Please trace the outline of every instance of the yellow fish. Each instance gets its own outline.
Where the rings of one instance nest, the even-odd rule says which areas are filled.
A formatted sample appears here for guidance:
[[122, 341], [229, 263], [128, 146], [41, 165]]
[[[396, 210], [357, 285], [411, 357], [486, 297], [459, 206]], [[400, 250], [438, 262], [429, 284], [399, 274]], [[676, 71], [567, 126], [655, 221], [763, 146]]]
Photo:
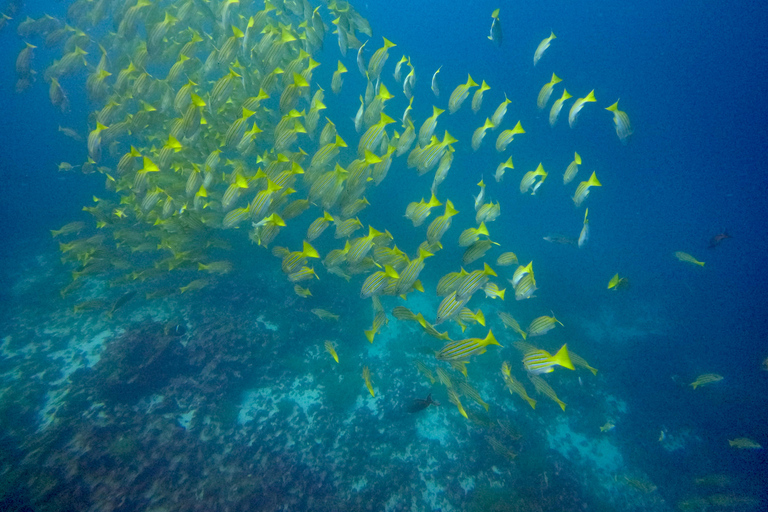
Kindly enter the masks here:
[[709, 384], [723, 380], [723, 377], [718, 374], [710, 373], [708, 374], [703, 374], [698, 376], [695, 381], [689, 384], [694, 390], [699, 386]]
[[371, 377], [369, 367], [365, 366], [364, 365], [362, 375], [365, 382], [365, 384], [370, 393], [372, 397], [375, 397], [375, 393], [371, 382]]
[[674, 253], [676, 258], [680, 261], [698, 265], [702, 267], [705, 265], [705, 262], [697, 261], [694, 257], [687, 253], [680, 251]]
[[734, 447], [741, 449], [762, 449], [762, 446], [756, 442], [748, 438], [737, 438], [733, 440], [729, 440], [729, 446]]
[[334, 344], [330, 341], [325, 341], [324, 345], [326, 352], [327, 352], [332, 356], [336, 363], [339, 363], [339, 361], [337, 353], [335, 350]]
[[436, 359], [445, 361], [463, 361], [469, 359], [471, 356], [485, 353], [487, 345], [497, 345], [503, 347], [496, 339], [490, 329], [487, 335], [484, 339], [474, 338], [454, 341], [445, 345], [441, 350], [436, 353]]

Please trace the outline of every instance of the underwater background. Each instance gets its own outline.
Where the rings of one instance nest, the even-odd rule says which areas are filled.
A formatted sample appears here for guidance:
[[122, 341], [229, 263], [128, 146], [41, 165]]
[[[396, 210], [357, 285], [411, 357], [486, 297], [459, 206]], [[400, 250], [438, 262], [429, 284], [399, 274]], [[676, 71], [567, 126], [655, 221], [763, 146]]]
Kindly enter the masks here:
[[[468, 378], [489, 405], [488, 410], [462, 395], [466, 420], [450, 401], [446, 387], [424, 378], [413, 364], [418, 359], [434, 369], [442, 341], [426, 336], [416, 324], [391, 318], [370, 344], [364, 335], [374, 319], [370, 301], [359, 297], [365, 274], [343, 280], [313, 264], [320, 278], [308, 282], [312, 297], [298, 297], [271, 251], [249, 241], [246, 229], [209, 231], [227, 243], [212, 248], [209, 260], [231, 261], [232, 271], [214, 276], [202, 290], [150, 299], [145, 294], [183, 286], [200, 276], [193, 268], [112, 288], [108, 283], [121, 272], [87, 276], [85, 287], [63, 297], [73, 269], [50, 232], [72, 221], [85, 221], [90, 236], [96, 233], [92, 216], [81, 209], [98, 198], [120, 198], [106, 189], [104, 173], [59, 172], [59, 162], [83, 163], [88, 157], [86, 142], [65, 137], [57, 128], [67, 126], [85, 136], [96, 127], [88, 114], [102, 107], [85, 93], [86, 69], [66, 79], [70, 110], [64, 113], [50, 104], [44, 68], [62, 55], [34, 38], [36, 78], [27, 90], [17, 94], [14, 67], [25, 40], [15, 33], [20, 21], [48, 14], [64, 20], [72, 1], [25, 2], [0, 33], [1, 246], [0, 381], [0, 509], [11, 510], [764, 510], [768, 503], [768, 462], [763, 448], [730, 446], [729, 440], [746, 439], [764, 447], [768, 442], [768, 313], [766, 269], [768, 245], [768, 178], [765, 171], [768, 8], [762, 2], [642, 3], [541, 1], [532, 3], [374, 0], [351, 3], [372, 27], [366, 62], [385, 38], [395, 43], [381, 77], [395, 97], [386, 105], [398, 131], [407, 100], [391, 75], [401, 55], [409, 56], [417, 74], [412, 115], [417, 129], [467, 76], [489, 83], [480, 113], [472, 113], [469, 98], [457, 113], [441, 115], [435, 135], [448, 131], [458, 139], [451, 168], [436, 197], [451, 200], [460, 213], [419, 277], [427, 292], [380, 299], [387, 310], [404, 305], [432, 321], [441, 299], [433, 293], [440, 277], [460, 269], [463, 250], [454, 240], [472, 225], [479, 180], [487, 184], [486, 199], [501, 203], [500, 218], [488, 224], [491, 239], [501, 245], [485, 258], [508, 293], [504, 301], [477, 296], [469, 307], [484, 310], [487, 326], [439, 324], [454, 340], [484, 336], [491, 327], [501, 345], [471, 359]], [[391, 233], [397, 246], [414, 259], [429, 222], [444, 211], [441, 205], [420, 228], [403, 216], [408, 203], [429, 198], [433, 172], [420, 177], [396, 157], [384, 182], [365, 191], [370, 205], [358, 214], [363, 224]], [[325, 112], [351, 149], [341, 165], [350, 164], [359, 136], [353, 122], [367, 83], [357, 70], [356, 48], [341, 57], [327, 2], [313, 1], [328, 28], [312, 81], [325, 89]], [[524, 326], [537, 316], [553, 314], [563, 324], [536, 341], [553, 354], [564, 342], [599, 372], [558, 368], [545, 377], [568, 407], [563, 410], [528, 384], [513, 333], [498, 320], [497, 311], [508, 311]], [[535, 97], [554, 72], [576, 98], [594, 89], [597, 103], [586, 105], [573, 129], [567, 126], [568, 103], [553, 128]], [[475, 153], [468, 141], [506, 95], [511, 100], [503, 128], [524, 127], [505, 153], [495, 152], [493, 131]], [[538, 289], [533, 298], [517, 301], [495, 257], [514, 250], [522, 265], [533, 259]], [[595, 172], [602, 183], [577, 210], [560, 176], [577, 151], [583, 160], [578, 182]], [[323, 209], [314, 207], [286, 225], [272, 244], [299, 250], [308, 225]], [[499, 369], [505, 360], [538, 402], [535, 409], [508, 392]], [[620, 143], [607, 107], [619, 99], [635, 130], [627, 144]], [[518, 179], [541, 162], [551, 175], [534, 196], [518, 191]], [[584, 248], [543, 240], [557, 234], [578, 238], [587, 206], [590, 237]], [[492, 10], [499, 8], [503, 32], [501, 47], [488, 40]], [[313, 243], [322, 256], [341, 246], [330, 229]], [[348, 68], [340, 95], [332, 94], [330, 84], [338, 59]], [[535, 67], [530, 59], [550, 29], [557, 37]], [[430, 394], [440, 405], [409, 414], [410, 405]], [[496, 166], [512, 154], [515, 163], [499, 183], [493, 177]], [[77, 303], [104, 300], [105, 307], [74, 313]], [[629, 281], [623, 290], [605, 288], [616, 272]], [[723, 379], [694, 389], [690, 383], [708, 373]], [[706, 263], [701, 267], [674, 258], [678, 250]], [[107, 23], [87, 31], [96, 41], [112, 27]], [[133, 290], [137, 294], [109, 315], [115, 300]], [[431, 76], [439, 67], [440, 97], [430, 91]], [[375, 397], [361, 377], [363, 366], [370, 367]], [[319, 308], [339, 315], [338, 320], [321, 319], [310, 311]], [[326, 339], [336, 346], [338, 365], [323, 349]], [[710, 247], [712, 237], [725, 232], [732, 237]], [[93, 42], [88, 61], [94, 65], [100, 52]]]

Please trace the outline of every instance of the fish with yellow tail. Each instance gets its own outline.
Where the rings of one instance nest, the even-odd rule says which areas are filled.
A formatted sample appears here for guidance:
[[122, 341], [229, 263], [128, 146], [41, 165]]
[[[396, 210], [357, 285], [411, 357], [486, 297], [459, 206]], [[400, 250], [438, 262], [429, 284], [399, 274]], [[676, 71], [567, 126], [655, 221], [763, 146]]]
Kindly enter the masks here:
[[588, 216], [588, 207], [585, 212], [582, 230], [581, 229], [580, 235], [577, 242], [577, 247], [581, 248], [586, 244], [589, 239], [589, 232], [590, 232]]
[[705, 266], [705, 262], [699, 261], [689, 254], [681, 251], [678, 251], [673, 254], [679, 261], [689, 263], [703, 267]]
[[624, 277], [620, 277], [618, 273], [611, 278], [608, 284], [607, 289], [620, 290], [629, 289], [630, 285], [628, 278]]
[[556, 324], [564, 325], [553, 316], [548, 316], [544, 315], [533, 320], [528, 327], [527, 332], [528, 337], [540, 336], [545, 334], [556, 327]]
[[753, 449], [755, 450], [764, 448], [760, 444], [748, 438], [737, 438], [733, 440], [728, 440], [729, 446], [741, 449]]
[[455, 361], [466, 361], [473, 356], [485, 353], [488, 345], [497, 345], [503, 347], [496, 339], [490, 329], [487, 335], [484, 339], [478, 338], [472, 338], [454, 341], [447, 344], [439, 351], [435, 355], [438, 360], [450, 362]]
[[453, 388], [449, 388], [448, 393], [449, 401], [455, 405], [462, 416], [468, 419], [468, 416], [461, 402], [457, 393]]
[[563, 80], [553, 73], [551, 80], [542, 87], [537, 98], [537, 105], [540, 110], [545, 108], [550, 98], [553, 91], [553, 87], [558, 83]]
[[573, 128], [581, 111], [586, 103], [597, 101], [592, 90], [586, 97], [577, 99], [572, 106], [569, 113], [569, 126]]
[[600, 427], [600, 431], [603, 432], [608, 432], [612, 431], [615, 427], [615, 424], [609, 421], [604, 424], [604, 425]]
[[543, 394], [555, 402], [560, 406], [564, 412], [567, 404], [560, 400], [557, 396], [555, 392], [552, 388], [543, 378], [538, 375], [529, 374], [529, 378], [533, 384], [538, 393]]
[[371, 375], [368, 366], [364, 366], [363, 368], [362, 375], [363, 378], [366, 386], [372, 397], [375, 397], [375, 393], [371, 382]]
[[469, 74], [467, 82], [456, 87], [452, 93], [449, 99], [448, 109], [450, 114], [455, 113], [461, 106], [468, 96], [470, 88], [479, 86], [478, 85]]
[[502, 365], [502, 376], [511, 394], [516, 394], [523, 398], [534, 410], [536, 405], [536, 400], [530, 397], [522, 384], [514, 378], [511, 374], [510, 366], [508, 362], [504, 361]]
[[325, 341], [324, 346], [326, 352], [331, 355], [335, 362], [339, 364], [339, 359], [333, 343], [330, 341]]
[[618, 109], [618, 101], [605, 109], [613, 113], [613, 120], [617, 135], [622, 143], [622, 144], [626, 144], [633, 131], [628, 117], [626, 113]]
[[563, 184], [567, 184], [571, 182], [575, 177], [578, 171], [578, 166], [582, 164], [582, 159], [578, 153], [574, 153], [574, 159], [568, 166], [564, 174], [563, 179]]
[[533, 63], [535, 67], [538, 62], [542, 57], [547, 49], [548, 49], [550, 45], [552, 40], [556, 38], [555, 34], [551, 30], [551, 35], [541, 41], [536, 50], [533, 59]]
[[571, 351], [569, 351], [569, 356], [574, 366], [583, 368], [589, 370], [593, 375], [597, 375], [598, 370], [595, 368], [590, 366], [586, 360], [582, 357]]
[[722, 375], [711, 373], [707, 374], [703, 374], [698, 376], [693, 382], [689, 384], [694, 390], [699, 386], [706, 385], [724, 380]]
[[527, 372], [532, 375], [537, 375], [554, 371], [554, 366], [560, 366], [571, 370], [575, 370], [568, 353], [567, 344], [564, 344], [554, 356], [544, 350], [536, 350], [526, 353], [523, 359], [523, 365]]
[[564, 102], [573, 97], [565, 88], [561, 96], [561, 97], [554, 102], [551, 108], [549, 118], [549, 123], [552, 128], [556, 123], [563, 106]]
[[493, 19], [489, 34], [488, 39], [495, 43], [497, 47], [501, 46], [503, 37], [501, 24], [499, 16], [499, 9], [495, 9], [492, 13], [492, 19]]
[[593, 172], [589, 179], [585, 181], [580, 182], [574, 195], [572, 198], [574, 205], [578, 208], [587, 197], [589, 194], [591, 187], [598, 187], [603, 186], [597, 178], [595, 172]]

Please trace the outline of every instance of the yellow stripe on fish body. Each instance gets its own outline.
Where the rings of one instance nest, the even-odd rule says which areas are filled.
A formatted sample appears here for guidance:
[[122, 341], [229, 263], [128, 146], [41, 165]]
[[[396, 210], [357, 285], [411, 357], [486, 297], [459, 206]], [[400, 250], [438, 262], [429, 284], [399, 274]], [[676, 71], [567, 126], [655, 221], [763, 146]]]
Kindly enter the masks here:
[[414, 362], [417, 369], [419, 373], [423, 374], [430, 382], [430, 384], [435, 384], [436, 380], [431, 371], [423, 362], [419, 360], [415, 360]]
[[453, 207], [452, 201], [447, 200], [444, 214], [441, 216], [433, 220], [427, 230], [427, 240], [431, 243], [440, 241], [445, 232], [450, 228], [451, 222], [451, 218], [460, 212]]
[[328, 352], [332, 357], [335, 361], [337, 363], [339, 363], [339, 359], [333, 343], [329, 341], [325, 341], [324, 345], [326, 352]]
[[554, 328], [558, 322], [562, 327], [563, 324], [553, 316], [548, 316], [544, 315], [537, 318], [532, 321], [527, 330], [528, 337], [535, 336], [539, 336], [545, 334]]
[[689, 254], [681, 251], [674, 252], [676, 258], [680, 261], [698, 265], [702, 267], [706, 264], [703, 262], [699, 261]]
[[245, 207], [243, 208], [237, 208], [230, 211], [225, 215], [222, 221], [222, 228], [226, 229], [235, 228], [241, 223], [246, 220], [250, 218], [250, 207]]
[[550, 36], [541, 41], [536, 50], [533, 58], [533, 62], [534, 66], [535, 66], [549, 47], [552, 40], [556, 38], [553, 32], [551, 32]]
[[483, 269], [476, 270], [466, 275], [459, 285], [456, 291], [457, 300], [462, 301], [468, 300], [474, 293], [485, 285], [488, 281], [490, 276], [497, 276], [497, 275], [486, 262]]
[[471, 246], [467, 248], [462, 257], [462, 262], [464, 265], [468, 265], [481, 258], [490, 250], [493, 245], [499, 245], [499, 244], [488, 239], [484, 240], [479, 240], [473, 243]]
[[254, 221], [259, 221], [266, 215], [272, 201], [274, 193], [282, 189], [281, 187], [268, 179], [267, 184], [267, 188], [257, 193], [257, 194], [250, 204], [251, 215]]
[[551, 96], [554, 86], [562, 80], [553, 73], [551, 80], [542, 87], [537, 98], [537, 105], [540, 110], [545, 108]]
[[380, 116], [380, 121], [368, 128], [360, 140], [358, 147], [358, 156], [362, 159], [365, 155], [365, 150], [369, 150], [375, 152], [380, 146], [384, 136], [386, 125], [396, 122], [392, 118], [382, 112]]
[[481, 235], [489, 236], [488, 230], [484, 223], [481, 223], [478, 228], [469, 228], [462, 232], [459, 238], [458, 243], [460, 247], [467, 247], [471, 245], [477, 241]]
[[[483, 94], [485, 91], [490, 90], [490, 86], [483, 80], [481, 85], [479, 89], [474, 93], [471, 106], [474, 113], [477, 113], [482, 106]], [[494, 124], [491, 124], [491, 128], [493, 128]]]
[[487, 118], [484, 124], [476, 129], [472, 137], [471, 142], [471, 146], [474, 151], [477, 151], [480, 147], [485, 136], [487, 130], [493, 127], [493, 124], [489, 118]]
[[522, 127], [520, 121], [518, 121], [514, 128], [509, 130], [505, 130], [498, 135], [496, 142], [496, 149], [499, 153], [505, 151], [509, 143], [511, 143], [515, 135], [520, 134], [526, 133]]
[[484, 339], [477, 338], [473, 338], [455, 341], [447, 344], [435, 355], [438, 360], [449, 361], [463, 361], [468, 359], [473, 356], [485, 353], [489, 344], [501, 346], [493, 335], [492, 330], [490, 330]]
[[426, 334], [435, 338], [446, 341], [451, 341], [450, 337], [447, 332], [441, 333], [431, 324], [424, 319], [423, 315], [420, 312], [417, 316], [417, 320]]
[[468, 81], [464, 84], [457, 86], [452, 93], [449, 99], [448, 108], [450, 114], [455, 113], [461, 106], [468, 96], [470, 88], [479, 86], [473, 80], [469, 74], [468, 77]]
[[410, 150], [416, 138], [415, 128], [412, 121], [409, 119], [406, 124], [404, 132], [400, 136], [397, 142], [396, 151], [396, 155], [400, 156]]
[[589, 179], [580, 183], [572, 199], [576, 207], [579, 207], [589, 194], [590, 187], [597, 186], [602, 186], [598, 180], [596, 176], [595, 172], [593, 172]]
[[439, 381], [442, 385], [446, 386], [446, 388], [451, 389], [453, 385], [450, 374], [442, 367], [438, 366], [436, 369], [436, 373]]
[[508, 105], [511, 101], [507, 97], [505, 92], [505, 99], [497, 108], [491, 118], [491, 120], [494, 125], [493, 131], [498, 127], [499, 127], [505, 116], [507, 111]]
[[385, 265], [385, 271], [377, 271], [367, 277], [362, 286], [360, 296], [364, 299], [375, 295], [381, 292], [382, 288], [388, 283], [390, 279], [398, 279], [399, 276], [395, 269], [388, 265]]
[[527, 299], [532, 297], [534, 292], [537, 290], [535, 279], [533, 273], [528, 273], [523, 276], [515, 287], [515, 296], [516, 300], [522, 300]]
[[236, 203], [239, 199], [242, 191], [248, 189], [248, 181], [243, 176], [238, 173], [234, 182], [230, 184], [222, 198], [221, 204], [223, 213], [229, 211]]
[[564, 89], [561, 97], [554, 102], [552, 107], [550, 111], [549, 120], [550, 126], [553, 127], [556, 123], [563, 106], [564, 102], [573, 96]]
[[436, 292], [437, 296], [446, 296], [456, 291], [464, 278], [470, 273], [465, 270], [462, 267], [460, 272], [454, 272], [444, 275], [438, 282]]
[[371, 375], [368, 366], [364, 366], [363, 369], [362, 376], [364, 380], [366, 386], [370, 393], [372, 397], [375, 397], [375, 393], [371, 382]]
[[605, 109], [613, 113], [613, 120], [617, 135], [622, 143], [626, 144], [627, 140], [633, 132], [629, 119], [626, 113], [618, 109], [618, 101]]
[[564, 174], [563, 179], [563, 184], [567, 184], [571, 182], [575, 177], [578, 171], [578, 166], [582, 164], [582, 159], [578, 153], [574, 153], [574, 159], [568, 166]]
[[560, 400], [557, 396], [555, 392], [551, 387], [544, 379], [537, 375], [529, 375], [529, 378], [538, 392], [548, 397], [554, 401], [560, 406], [563, 411], [565, 412], [566, 404]]
[[569, 126], [573, 128], [580, 112], [583, 108], [586, 103], [596, 101], [593, 89], [586, 97], [577, 99], [572, 106], [569, 113]]
[[569, 357], [567, 346], [564, 344], [556, 354], [552, 355], [544, 350], [537, 350], [526, 353], [523, 359], [523, 364], [527, 372], [534, 375], [545, 373], [549, 373], [554, 371], [554, 366], [558, 365], [569, 369], [574, 370], [574, 367]]

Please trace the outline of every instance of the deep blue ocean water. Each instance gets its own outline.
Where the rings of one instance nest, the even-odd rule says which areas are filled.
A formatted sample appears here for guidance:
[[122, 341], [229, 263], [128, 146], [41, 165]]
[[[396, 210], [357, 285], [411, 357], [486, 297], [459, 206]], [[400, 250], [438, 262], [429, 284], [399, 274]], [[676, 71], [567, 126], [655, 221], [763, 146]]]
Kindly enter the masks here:
[[[613, 432], [628, 461], [646, 470], [670, 501], [681, 498], [674, 486], [706, 473], [727, 473], [765, 503], [768, 466], [765, 450], [735, 450], [726, 440], [745, 436], [768, 447], [768, 373], [761, 364], [768, 356], [768, 312], [766, 267], [768, 247], [768, 178], [765, 167], [767, 105], [764, 86], [768, 56], [768, 8], [759, 1], [674, 4], [656, 1], [638, 3], [541, 1], [532, 3], [367, 1], [354, 4], [374, 27], [368, 58], [384, 36], [394, 42], [384, 73], [391, 83], [392, 68], [403, 53], [409, 55], [419, 74], [413, 116], [419, 122], [430, 115], [433, 103], [445, 107], [449, 93], [470, 75], [489, 84], [480, 114], [472, 114], [468, 100], [458, 113], [441, 117], [438, 132], [447, 129], [460, 141], [450, 174], [439, 190], [464, 214], [445, 238], [451, 240], [473, 222], [473, 198], [482, 177], [487, 185], [486, 198], [501, 202], [502, 216], [489, 227], [494, 241], [517, 253], [522, 264], [533, 259], [539, 289], [535, 304], [511, 304], [524, 319], [553, 311], [564, 324], [559, 339], [574, 343], [604, 377], [601, 386], [627, 402], [629, 412]], [[52, 108], [42, 76], [25, 94], [15, 94], [14, 63], [22, 44], [11, 22], [0, 34], [0, 141], [1, 219], [2, 301], [14, 300], [10, 291], [23, 272], [32, 272], [37, 255], [56, 251], [48, 231], [72, 220], [91, 220], [80, 208], [104, 192], [102, 176], [57, 172], [58, 162], [80, 163], [86, 156], [85, 146], [57, 133], [60, 124], [87, 134], [90, 105], [77, 87], [78, 77], [68, 79], [73, 110], [65, 115]], [[428, 197], [432, 174], [419, 178], [399, 161], [383, 185], [367, 194], [372, 206], [359, 215], [365, 224], [390, 231], [399, 246], [412, 256], [424, 235], [402, 217], [406, 203]], [[515, 165], [498, 184], [491, 178], [501, 157], [492, 147], [498, 132], [489, 133], [478, 153], [468, 147], [472, 133], [503, 99], [505, 92], [512, 101], [504, 125], [510, 129], [519, 118], [526, 132], [510, 145]], [[560, 177], [576, 150], [584, 161], [576, 181], [585, 180], [594, 169], [603, 185], [588, 197], [591, 238], [584, 249], [547, 243], [542, 237], [555, 233], [578, 237], [585, 208], [574, 209], [570, 199], [575, 183], [563, 188]], [[574, 130], [567, 127], [568, 102], [555, 128], [548, 126], [548, 109], [538, 111], [535, 96], [554, 71], [576, 98], [594, 89], [598, 102], [586, 106]], [[351, 51], [344, 61], [349, 69], [341, 96], [334, 97], [326, 86], [326, 103], [344, 140], [357, 140], [352, 121], [364, 86]], [[432, 290], [441, 275], [456, 270], [462, 250], [444, 242], [445, 250], [429, 262], [421, 280]], [[619, 99], [635, 130], [627, 146], [619, 143], [606, 107]], [[520, 194], [516, 185], [523, 172], [534, 169], [540, 161], [551, 174], [536, 197]], [[660, 449], [656, 439], [660, 432], [693, 432], [701, 441], [671, 453]], [[327, 85], [340, 55], [330, 33], [314, 79]], [[20, 15], [63, 14], [67, 2], [28, 2]], [[505, 41], [499, 49], [486, 38], [493, 9], [500, 7]], [[254, 264], [280, 276], [279, 262], [263, 251], [257, 256], [239, 254], [241, 265]], [[686, 384], [705, 372], [724, 375], [723, 381], [693, 392]], [[558, 37], [535, 68], [531, 59], [538, 44], [552, 30]], [[295, 229], [279, 244], [297, 247], [311, 218], [305, 214]], [[367, 303], [346, 326], [356, 333], [370, 325]], [[631, 287], [616, 294], [605, 287], [615, 272], [630, 279]], [[674, 251], [684, 251], [707, 263], [704, 269], [675, 260]], [[361, 278], [348, 285], [333, 283], [332, 292], [356, 297]], [[440, 66], [441, 97], [436, 100], [428, 88], [433, 72]], [[407, 102], [395, 83], [396, 97], [386, 109], [400, 115]], [[709, 250], [711, 237], [726, 230], [733, 238]], [[599, 321], [609, 332], [600, 339], [587, 325]], [[54, 53], [40, 48], [35, 62], [49, 62]], [[588, 413], [591, 403], [582, 399], [568, 405]], [[336, 246], [318, 241], [322, 255]], [[595, 428], [606, 420], [595, 416]]]

